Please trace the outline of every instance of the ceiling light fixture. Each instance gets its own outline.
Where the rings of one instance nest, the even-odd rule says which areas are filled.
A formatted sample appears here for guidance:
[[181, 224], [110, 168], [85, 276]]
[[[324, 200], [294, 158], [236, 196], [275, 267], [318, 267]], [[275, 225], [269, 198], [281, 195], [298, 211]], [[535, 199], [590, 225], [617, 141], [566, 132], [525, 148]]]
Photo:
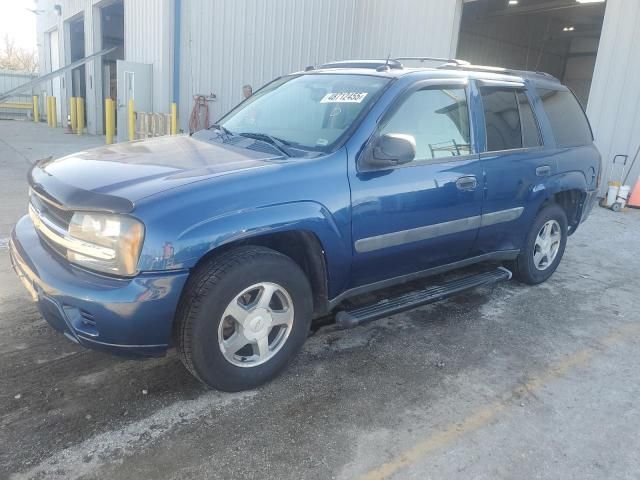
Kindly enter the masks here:
[[604, 0], [576, 0], [576, 2], [581, 4], [598, 3], [603, 3], [606, 1]]
[[517, 0], [509, 0], [507, 4], [511, 6], [518, 5], [519, 1]]
[[564, 32], [570, 32], [575, 30], [576, 29], [572, 26], [565, 26], [563, 29]]

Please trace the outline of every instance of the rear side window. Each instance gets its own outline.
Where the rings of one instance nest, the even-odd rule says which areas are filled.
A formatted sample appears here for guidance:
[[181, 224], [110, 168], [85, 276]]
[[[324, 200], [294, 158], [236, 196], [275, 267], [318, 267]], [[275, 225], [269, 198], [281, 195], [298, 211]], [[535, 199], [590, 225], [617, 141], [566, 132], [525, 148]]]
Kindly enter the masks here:
[[593, 140], [589, 124], [583, 111], [573, 94], [569, 91], [559, 91], [555, 90], [538, 88], [537, 91], [540, 96], [558, 147], [571, 147], [591, 144]]
[[502, 88], [490, 87], [481, 87], [480, 90], [483, 102], [486, 129], [487, 151], [496, 151], [522, 148], [522, 134], [520, 118], [517, 100], [515, 90]]

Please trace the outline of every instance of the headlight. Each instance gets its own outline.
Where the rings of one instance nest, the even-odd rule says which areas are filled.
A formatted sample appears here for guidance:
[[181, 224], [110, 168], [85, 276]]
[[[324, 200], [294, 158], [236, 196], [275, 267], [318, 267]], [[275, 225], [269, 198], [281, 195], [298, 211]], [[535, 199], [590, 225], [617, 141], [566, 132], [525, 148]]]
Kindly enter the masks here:
[[134, 275], [137, 271], [137, 265], [144, 237], [144, 225], [139, 221], [130, 217], [112, 214], [105, 214], [89, 212], [76, 212], [71, 219], [68, 232], [70, 237], [79, 240], [88, 244], [86, 248], [75, 250], [67, 249], [67, 257], [69, 261], [90, 269], [126, 276]]

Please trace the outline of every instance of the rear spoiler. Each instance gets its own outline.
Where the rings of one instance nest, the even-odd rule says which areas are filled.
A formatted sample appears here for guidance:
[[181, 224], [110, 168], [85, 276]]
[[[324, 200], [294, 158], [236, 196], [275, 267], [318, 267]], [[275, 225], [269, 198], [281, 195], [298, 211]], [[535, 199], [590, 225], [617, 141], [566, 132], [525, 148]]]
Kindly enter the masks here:
[[53, 176], [45, 170], [46, 165], [50, 162], [52, 158], [46, 158], [36, 163], [30, 170], [27, 176], [29, 185], [33, 192], [58, 208], [64, 210], [98, 211], [112, 213], [130, 213], [134, 208], [134, 204], [128, 199], [106, 194], [93, 192], [68, 185]]

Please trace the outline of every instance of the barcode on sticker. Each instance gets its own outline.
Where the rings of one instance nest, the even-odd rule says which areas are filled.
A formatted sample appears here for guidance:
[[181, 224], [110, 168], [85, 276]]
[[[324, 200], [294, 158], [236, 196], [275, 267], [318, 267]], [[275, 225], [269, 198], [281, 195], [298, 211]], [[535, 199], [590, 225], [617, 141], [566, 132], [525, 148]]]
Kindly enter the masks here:
[[321, 99], [320, 103], [359, 103], [366, 97], [367, 93], [365, 92], [337, 92], [333, 93], [328, 93]]

